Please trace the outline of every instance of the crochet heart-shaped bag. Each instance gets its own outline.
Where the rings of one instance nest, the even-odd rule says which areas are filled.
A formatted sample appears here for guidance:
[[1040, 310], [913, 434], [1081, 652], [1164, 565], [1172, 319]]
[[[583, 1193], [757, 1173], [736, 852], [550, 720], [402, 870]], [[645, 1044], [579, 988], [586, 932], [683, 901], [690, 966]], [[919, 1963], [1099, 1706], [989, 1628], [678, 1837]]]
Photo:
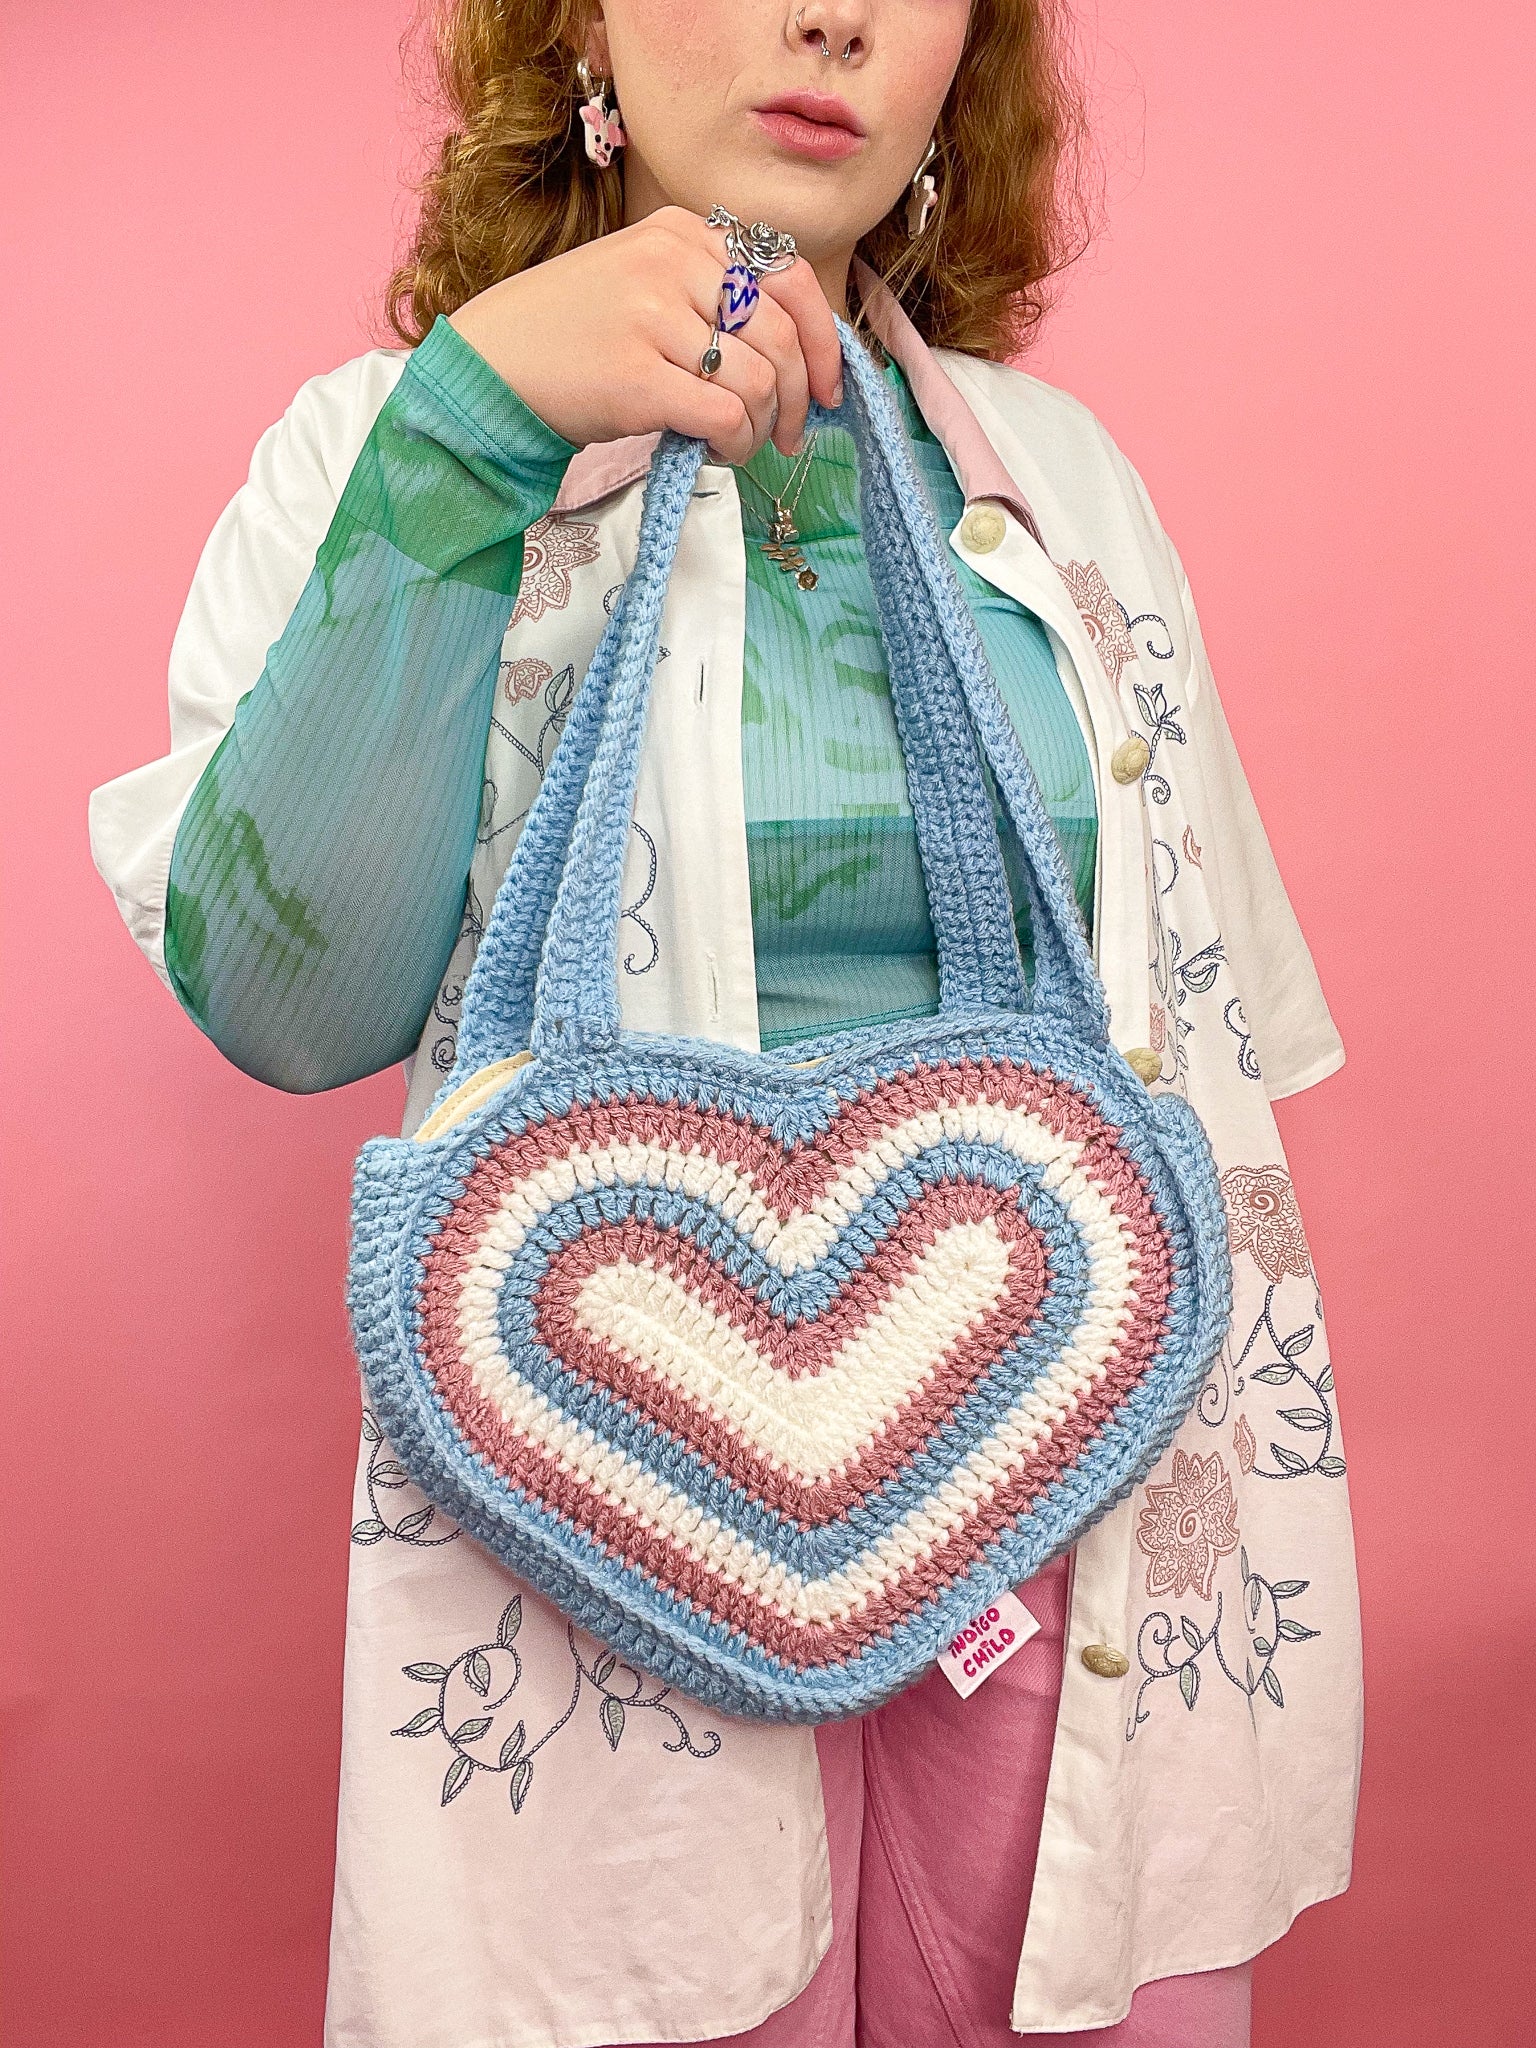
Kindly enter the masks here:
[[[1106, 1007], [1055, 833], [1006, 714], [884, 382], [844, 323], [845, 403], [814, 418], [849, 427], [860, 453], [863, 536], [882, 626], [939, 957], [941, 1012], [930, 1020], [852, 1029], [768, 1054], [620, 1026], [616, 966], [622, 868], [667, 581], [704, 448], [663, 435], [645, 489], [637, 555], [499, 892], [465, 992], [455, 1070], [413, 1138], [369, 1141], [356, 1166], [348, 1303], [366, 1388], [397, 1459], [430, 1500], [581, 1626], [668, 1683], [727, 1713], [814, 1722], [867, 1710], [918, 1677], [974, 1614], [1069, 1546], [1147, 1472], [1188, 1410], [1226, 1330], [1232, 1284], [1217, 1176], [1203, 1127], [1182, 1097], [1151, 1093], [1109, 1042]], [[1034, 982], [1021, 964], [985, 760], [1028, 864]]]

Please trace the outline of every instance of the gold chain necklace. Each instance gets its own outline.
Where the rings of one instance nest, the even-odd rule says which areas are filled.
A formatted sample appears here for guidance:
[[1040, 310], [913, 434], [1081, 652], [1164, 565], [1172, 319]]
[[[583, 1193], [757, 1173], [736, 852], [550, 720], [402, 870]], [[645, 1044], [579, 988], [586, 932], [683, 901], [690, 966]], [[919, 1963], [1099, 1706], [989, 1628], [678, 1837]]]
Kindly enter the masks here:
[[782, 494], [773, 494], [743, 467], [737, 473], [739, 478], [750, 484], [771, 508], [769, 538], [759, 544], [760, 550], [786, 574], [793, 574], [798, 587], [807, 592], [817, 587], [818, 578], [798, 545], [798, 534], [793, 521], [793, 515], [806, 482], [817, 439], [817, 432], [813, 431], [802, 456], [787, 480]]

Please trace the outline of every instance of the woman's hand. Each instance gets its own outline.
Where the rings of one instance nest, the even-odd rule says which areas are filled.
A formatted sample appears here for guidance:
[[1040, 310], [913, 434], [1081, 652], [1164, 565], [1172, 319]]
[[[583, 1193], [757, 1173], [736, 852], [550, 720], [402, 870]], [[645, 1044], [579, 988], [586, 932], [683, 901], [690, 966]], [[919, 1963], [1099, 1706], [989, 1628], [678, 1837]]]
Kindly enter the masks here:
[[724, 233], [682, 207], [664, 206], [636, 223], [504, 279], [451, 314], [451, 323], [544, 422], [575, 446], [668, 428], [706, 440], [718, 460], [745, 462], [769, 439], [787, 456], [801, 445], [810, 396], [829, 406], [840, 400], [841, 352], [832, 313], [813, 269], [804, 259], [759, 279], [760, 302], [740, 333], [719, 335], [722, 366], [711, 380], [699, 376], [698, 363], [710, 339], [726, 255]]

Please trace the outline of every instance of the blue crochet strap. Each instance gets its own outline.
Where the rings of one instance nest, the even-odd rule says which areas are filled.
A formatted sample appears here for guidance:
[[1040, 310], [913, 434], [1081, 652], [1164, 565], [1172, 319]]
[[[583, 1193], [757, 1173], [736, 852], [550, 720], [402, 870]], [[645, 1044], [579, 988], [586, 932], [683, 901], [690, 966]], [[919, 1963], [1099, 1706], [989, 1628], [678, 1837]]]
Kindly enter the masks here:
[[[954, 977], [947, 991], [943, 977], [946, 913], [969, 919], [968, 942], [982, 955], [984, 999], [1005, 1007], [1025, 1008], [1007, 880], [975, 747], [981, 742], [1024, 856], [1036, 975], [1029, 1008], [1064, 1021], [1095, 1045], [1108, 1041], [1107, 1009], [1061, 844], [1007, 711], [889, 394], [861, 348], [847, 364], [868, 408], [868, 436], [878, 449], [878, 464], [862, 442], [862, 528], [886, 646], [941, 965], [941, 1008], [951, 1009], [966, 1000]], [[939, 762], [938, 776], [913, 771]]]
[[[987, 1005], [1056, 1015], [1098, 1044], [1108, 1036], [1105, 1006], [1059, 842], [1006, 711], [884, 382], [848, 325], [839, 321], [847, 394], [836, 412], [813, 405], [810, 423], [846, 426], [859, 447], [864, 544], [882, 626], [938, 954], [941, 1011]], [[454, 1080], [527, 1045], [608, 1043], [618, 1029], [617, 954], [623, 869], [667, 584], [705, 446], [669, 431], [661, 437], [645, 487], [635, 565], [596, 652], [498, 895], [465, 992]], [[1025, 856], [1036, 961], [1032, 1006], [1025, 990], [1003, 862], [982, 768], [985, 753]]]
[[644, 489], [635, 563], [625, 584], [622, 615], [598, 650], [609, 658], [601, 670], [596, 658], [583, 689], [595, 678], [609, 703], [580, 802], [568, 854], [555, 897], [538, 972], [531, 1043], [537, 1052], [556, 1042], [589, 1044], [610, 1040], [619, 1028], [617, 960], [624, 854], [629, 839], [651, 683], [658, 654], [663, 607], [685, 515], [705, 452], [704, 442], [667, 431], [658, 443]]
[[[871, 435], [878, 438], [890, 484], [882, 489], [872, 462], [865, 460], [861, 504], [866, 555], [891, 661], [892, 688], [912, 782], [913, 748], [907, 744], [907, 722], [926, 721], [931, 729], [916, 758], [942, 758], [946, 748], [969, 801], [962, 817], [961, 874], [985, 897], [975, 929], [976, 944], [1016, 955], [1007, 884], [990, 808], [974, 757], [977, 742], [986, 755], [1023, 856], [1036, 969], [1029, 1008], [1060, 1019], [1095, 1046], [1108, 1042], [1109, 1014], [1062, 846], [993, 675], [983, 642], [911, 457], [900, 418], [862, 348], [848, 366], [867, 396]], [[924, 818], [916, 786], [912, 791], [936, 936], [948, 898], [936, 885], [923, 837]], [[932, 796], [931, 812], [944, 812], [952, 786], [942, 778]], [[996, 900], [1001, 899], [1006, 936], [997, 929]], [[989, 841], [996, 861], [984, 858]]]
[[608, 712], [628, 598], [627, 584], [614, 606], [581, 688], [576, 693], [562, 735], [526, 818], [511, 863], [496, 896], [463, 996], [455, 1062], [445, 1093], [487, 1064], [526, 1048], [531, 1042], [537, 969], [582, 797]]

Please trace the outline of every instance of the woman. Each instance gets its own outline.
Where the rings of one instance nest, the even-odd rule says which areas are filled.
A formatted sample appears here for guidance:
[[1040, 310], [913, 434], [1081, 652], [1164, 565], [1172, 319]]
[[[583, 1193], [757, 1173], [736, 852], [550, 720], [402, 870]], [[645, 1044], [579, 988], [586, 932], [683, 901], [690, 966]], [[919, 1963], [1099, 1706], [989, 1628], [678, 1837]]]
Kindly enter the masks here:
[[[663, 427], [709, 441], [669, 594], [625, 882], [624, 1021], [766, 1048], [844, 1023], [931, 1014], [937, 972], [877, 622], [860, 544], [853, 444], [831, 428], [804, 439], [809, 401], [839, 401], [838, 315], [856, 316], [901, 412], [998, 680], [1061, 837], [1110, 1001], [1115, 1041], [1145, 1081], [1188, 1094], [1217, 1152], [1238, 1274], [1231, 1348], [1146, 1486], [1019, 1593], [1039, 1631], [964, 1700], [939, 1670], [866, 1719], [811, 1730], [721, 1720], [615, 1663], [411, 1492], [366, 1413], [358, 1468], [328, 2043], [338, 2048], [741, 2040], [767, 2048], [922, 2048], [1034, 2037], [1222, 2048], [1248, 2040], [1248, 1959], [1347, 1879], [1357, 1760], [1358, 1638], [1343, 1461], [1315, 1282], [1269, 1103], [1324, 1078], [1344, 1056], [1229, 738], [1178, 559], [1130, 465], [1082, 406], [1006, 365], [1064, 248], [1057, 176], [1071, 110], [1043, 0], [737, 0], [727, 9], [674, 0], [460, 1], [444, 18], [444, 72], [456, 114], [393, 305], [408, 350], [375, 350], [304, 386], [207, 544], [171, 657], [172, 752], [94, 794], [93, 847], [137, 940], [200, 1026], [245, 1070], [287, 1089], [329, 1088], [407, 1056], [409, 1131], [452, 1066], [458, 999], [489, 905], [634, 550], [642, 477]], [[724, 331], [720, 208], [794, 238], [745, 325]]]

